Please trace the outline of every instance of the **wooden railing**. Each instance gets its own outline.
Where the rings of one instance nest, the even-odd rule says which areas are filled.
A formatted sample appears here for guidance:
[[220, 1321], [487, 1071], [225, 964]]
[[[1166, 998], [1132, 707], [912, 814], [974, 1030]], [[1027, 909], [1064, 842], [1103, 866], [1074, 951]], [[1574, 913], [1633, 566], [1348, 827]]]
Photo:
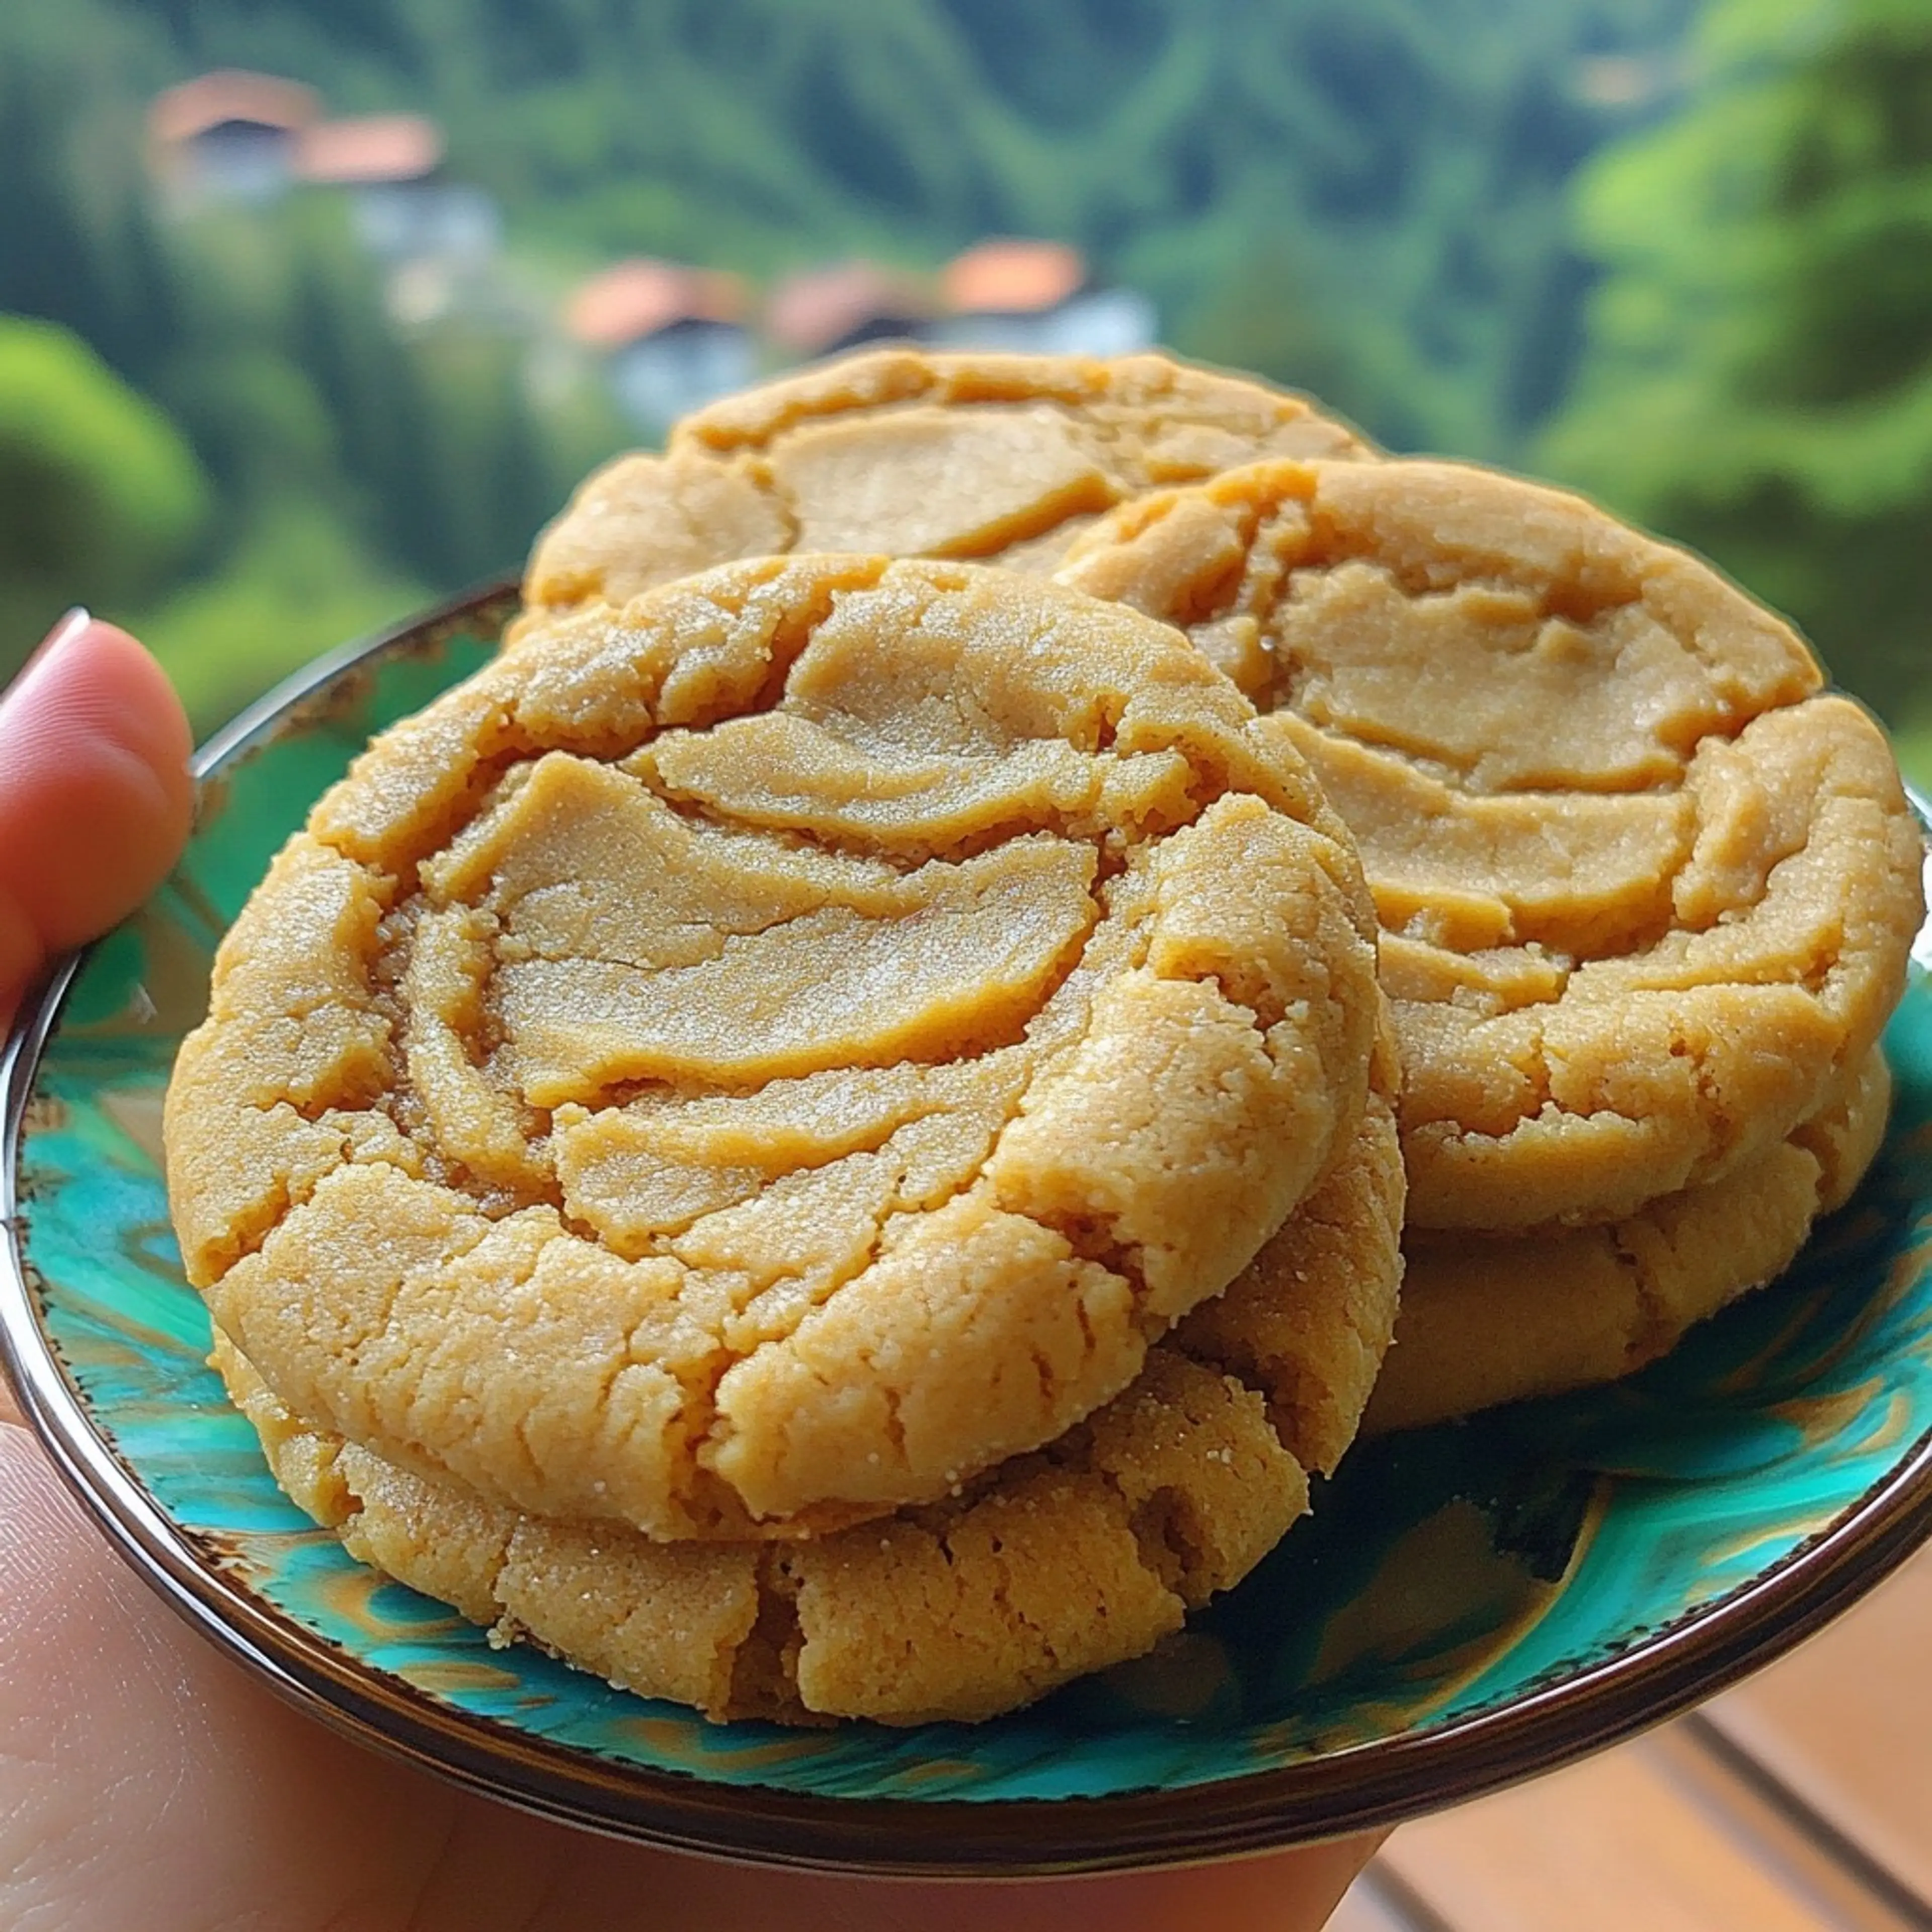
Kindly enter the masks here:
[[1932, 1932], [1932, 1550], [1927, 1551], [1845, 1618], [1771, 1669], [1690, 1716], [1568, 1770], [1400, 1829], [1358, 1882], [1332, 1922], [1332, 1932]]

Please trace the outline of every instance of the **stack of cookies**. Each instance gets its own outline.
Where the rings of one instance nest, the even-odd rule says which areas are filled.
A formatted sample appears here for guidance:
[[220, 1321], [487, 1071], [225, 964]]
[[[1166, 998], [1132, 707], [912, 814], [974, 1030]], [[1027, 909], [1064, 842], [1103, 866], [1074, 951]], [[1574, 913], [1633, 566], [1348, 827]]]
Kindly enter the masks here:
[[980, 1718], [1148, 1649], [1271, 1549], [1364, 1425], [1392, 1429], [1624, 1373], [1784, 1263], [1874, 1154], [1887, 1098], [1877, 1044], [1918, 918], [1918, 842], [1884, 740], [1786, 629], [1702, 566], [1570, 498], [1479, 470], [1387, 460], [1297, 398], [1153, 357], [1097, 362], [886, 350], [734, 398], [591, 480], [536, 552], [522, 616], [495, 663], [377, 741], [285, 850], [220, 952], [208, 1021], [185, 1044], [168, 1100], [169, 1184], [186, 1266], [214, 1318], [216, 1360], [287, 1491], [364, 1561], [622, 1685], [725, 1717]]
[[1466, 466], [1394, 460], [1370, 464], [1268, 463], [1128, 506], [1083, 538], [1062, 579], [1175, 622], [1267, 712], [1282, 718], [1358, 842], [1381, 920], [1381, 980], [1393, 1004], [1404, 1072], [1401, 1140], [1410, 1184], [1402, 1325], [1370, 1414], [1371, 1427], [1405, 1426], [1620, 1376], [1672, 1347], [1690, 1325], [1786, 1267], [1819, 1214], [1841, 1204], [1876, 1152], [1889, 1086], [1878, 1046], [1921, 916], [1920, 842], [1884, 735], [1860, 706], [1822, 690], [1817, 665], [1796, 634], [1700, 562], [1562, 494]]

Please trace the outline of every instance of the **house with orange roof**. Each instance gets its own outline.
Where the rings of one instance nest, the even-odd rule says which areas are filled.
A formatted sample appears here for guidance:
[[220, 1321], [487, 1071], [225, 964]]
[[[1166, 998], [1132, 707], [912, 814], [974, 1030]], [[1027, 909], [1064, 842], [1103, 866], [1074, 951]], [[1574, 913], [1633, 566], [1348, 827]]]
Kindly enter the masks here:
[[995, 237], [970, 248], [946, 265], [939, 277], [945, 312], [925, 330], [926, 340], [943, 344], [1036, 352], [1114, 356], [1147, 348], [1157, 339], [1157, 318], [1152, 302], [1139, 291], [1096, 284], [1080, 252], [1063, 242]]
[[440, 127], [429, 118], [410, 112], [329, 119], [304, 128], [296, 156], [296, 172], [304, 182], [322, 185], [352, 188], [422, 182], [435, 174], [445, 158], [445, 140]]
[[772, 292], [764, 314], [765, 332], [776, 348], [788, 360], [802, 361], [880, 340], [922, 338], [942, 304], [938, 291], [925, 280], [862, 258], [793, 274], [779, 283]]
[[322, 117], [320, 98], [313, 89], [283, 79], [237, 70], [222, 70], [201, 76], [162, 92], [151, 104], [146, 126], [151, 169], [165, 191], [184, 205], [209, 202], [260, 204], [277, 199], [294, 183], [298, 152], [307, 134]]
[[658, 434], [682, 415], [748, 382], [756, 370], [756, 346], [747, 322], [749, 301], [742, 279], [730, 274], [650, 258], [636, 258], [616, 264], [581, 284], [569, 298], [563, 316], [565, 332], [577, 346], [604, 358], [607, 380], [626, 416], [646, 434]]
[[355, 234], [388, 271], [389, 309], [399, 321], [426, 322], [460, 306], [472, 312], [490, 305], [484, 273], [500, 245], [501, 218], [494, 199], [478, 186], [452, 179], [445, 169], [446, 137], [434, 119], [410, 112], [328, 118], [315, 90], [276, 76], [229, 69], [200, 76], [158, 95], [147, 118], [151, 171], [166, 196], [184, 212], [212, 205], [265, 205], [300, 187], [346, 196]]
[[295, 175], [304, 184], [348, 194], [356, 234], [371, 253], [393, 266], [434, 260], [452, 272], [487, 260], [494, 254], [500, 241], [501, 218], [494, 200], [480, 188], [449, 179], [443, 170], [446, 145], [440, 126], [425, 116], [392, 113], [324, 120], [304, 130], [295, 158]]

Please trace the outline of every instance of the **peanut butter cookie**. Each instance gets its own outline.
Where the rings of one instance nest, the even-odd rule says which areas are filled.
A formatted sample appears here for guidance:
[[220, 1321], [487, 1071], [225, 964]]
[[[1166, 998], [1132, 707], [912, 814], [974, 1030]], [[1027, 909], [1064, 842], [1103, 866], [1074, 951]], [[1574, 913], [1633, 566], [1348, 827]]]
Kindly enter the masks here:
[[618, 604], [647, 587], [727, 560], [800, 549], [976, 559], [1039, 572], [1050, 569], [1083, 525], [1126, 498], [1270, 455], [1347, 457], [1372, 454], [1352, 432], [1294, 395], [1151, 354], [1103, 362], [1082, 358], [890, 350], [863, 352], [754, 388], [700, 411], [677, 425], [666, 456], [626, 456], [590, 478], [536, 547], [525, 580], [528, 616], [512, 633], [518, 638], [540, 617], [596, 601]]
[[1722, 1179], [1653, 1202], [1620, 1223], [1500, 1238], [1426, 1232], [1410, 1234], [1398, 1334], [1370, 1405], [1364, 1428], [1377, 1434], [1462, 1416], [1499, 1403], [1617, 1380], [1668, 1353], [1695, 1324], [1779, 1274], [1798, 1254], [1816, 1216], [1843, 1205], [1876, 1154], [1886, 1126], [1891, 1079], [1882, 1053], [1874, 1049], [1814, 1118], [1774, 1148], [1734, 1168]]
[[1134, 1381], [1152, 1341], [1244, 1268], [1356, 1131], [1378, 1018], [1372, 908], [1349, 842], [1289, 741], [1168, 627], [1031, 578], [961, 565], [811, 556], [742, 563], [560, 623], [378, 740], [283, 853], [219, 953], [208, 1022], [184, 1044], [167, 1102], [169, 1186], [186, 1266], [220, 1326], [295, 1416], [493, 1507], [674, 1538], [796, 1536], [950, 1495], [990, 1465], [1052, 1442]]
[[992, 1716], [1082, 1674], [1140, 1655], [1180, 1625], [1186, 1612], [1244, 1576], [1306, 1508], [1308, 1472], [1331, 1470], [1352, 1438], [1394, 1318], [1402, 1177], [1388, 1098], [1394, 1060], [1384, 1047], [1376, 1057], [1376, 1091], [1336, 1166], [1222, 1297], [1154, 1346], [1130, 1388], [1056, 1441], [967, 1485], [962, 1496], [811, 1540], [661, 1543], [624, 1527], [553, 1522], [484, 1501], [458, 1483], [407, 1469], [297, 1418], [218, 1331], [216, 1360], [288, 1493], [358, 1556], [511, 1639], [526, 1639], [626, 1688], [695, 1706], [715, 1718], [862, 1717], [895, 1724]]
[[1795, 633], [1701, 562], [1561, 492], [1456, 464], [1391, 461], [1262, 464], [1124, 507], [1080, 539], [1061, 580], [1180, 624], [1262, 709], [1282, 718], [1359, 841], [1381, 918], [1382, 981], [1394, 1002], [1406, 1076], [1402, 1120], [1415, 1225], [1489, 1229], [1616, 1220], [1768, 1157], [1870, 1049], [1897, 999], [1922, 910], [1919, 841], [1883, 734], [1856, 704], [1820, 692], [1820, 670]]

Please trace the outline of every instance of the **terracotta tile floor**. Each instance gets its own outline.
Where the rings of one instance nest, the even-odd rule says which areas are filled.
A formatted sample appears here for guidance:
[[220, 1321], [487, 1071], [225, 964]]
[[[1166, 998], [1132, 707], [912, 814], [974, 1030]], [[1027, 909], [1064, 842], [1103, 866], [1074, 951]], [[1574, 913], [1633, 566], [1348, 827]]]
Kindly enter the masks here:
[[1352, 1891], [1332, 1923], [1336, 1932], [1932, 1932], [1932, 1549], [1850, 1613], [1796, 1652], [1693, 1715], [1568, 1770], [1402, 1828]]

